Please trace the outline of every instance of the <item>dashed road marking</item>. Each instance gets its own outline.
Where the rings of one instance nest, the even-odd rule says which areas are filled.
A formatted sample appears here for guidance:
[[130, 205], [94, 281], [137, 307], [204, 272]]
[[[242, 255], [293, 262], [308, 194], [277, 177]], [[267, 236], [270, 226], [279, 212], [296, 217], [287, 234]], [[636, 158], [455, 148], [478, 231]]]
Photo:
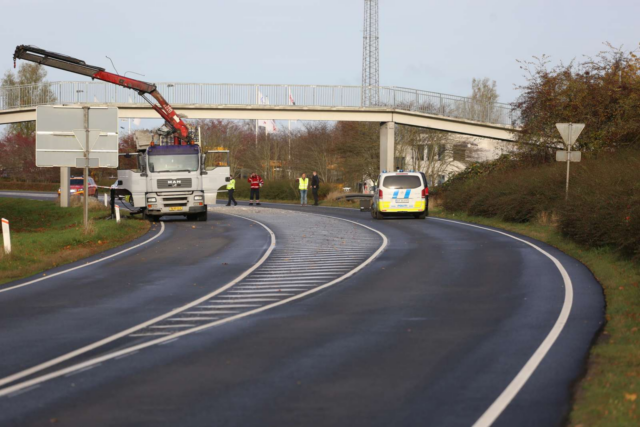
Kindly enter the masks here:
[[[234, 215], [253, 221], [261, 225], [271, 233], [272, 243], [269, 249], [257, 264], [235, 280], [216, 291], [187, 305], [116, 335], [45, 363], [0, 380], [0, 386], [24, 377], [120, 338], [125, 334], [132, 337], [149, 337], [162, 334], [166, 335], [135, 345], [28, 380], [12, 385], [0, 390], [1, 396], [53, 379], [93, 364], [99, 363], [186, 335], [192, 334], [301, 299], [341, 282], [357, 273], [368, 265], [381, 254], [388, 244], [388, 240], [384, 234], [372, 228], [354, 221], [323, 215], [314, 215], [317, 229], [322, 239], [327, 239], [327, 229], [337, 234], [339, 239], [350, 239], [357, 242], [362, 242], [363, 250], [357, 257], [348, 251], [341, 253], [337, 244], [333, 260], [337, 262], [348, 260], [352, 263], [353, 268], [347, 271], [336, 269], [334, 273], [329, 275], [321, 273], [306, 277], [311, 280], [301, 280], [294, 278], [279, 278], [274, 274], [268, 274], [265, 278], [254, 275], [272, 253], [278, 251], [275, 255], [284, 255], [277, 262], [290, 269], [295, 261], [291, 261], [284, 252], [275, 247], [275, 235], [265, 224], [245, 216]], [[185, 311], [190, 309], [189, 314], [207, 314], [199, 309], [204, 303], [224, 306], [237, 305], [249, 305], [243, 303], [264, 303], [256, 307], [250, 307], [238, 313], [230, 313], [215, 320], [197, 325], [168, 325], [159, 323], [179, 315], [184, 317]], [[244, 285], [251, 284], [258, 286], [262, 284], [276, 285], [285, 283], [290, 284], [308, 283], [315, 285], [308, 290], [303, 287], [286, 289], [285, 292], [275, 292], [271, 289], [264, 293], [253, 291], [245, 293], [230, 295], [230, 288], [240, 282]], [[271, 224], [279, 222], [282, 229], [291, 232], [291, 225], [283, 215], [277, 213], [271, 217]], [[294, 241], [295, 247], [288, 248], [285, 239], [282, 249], [294, 252], [300, 250], [296, 245], [303, 244], [298, 240]], [[327, 218], [327, 224], [318, 224], [317, 217]], [[379, 237], [375, 239], [369, 238], [365, 233], [372, 233]], [[266, 215], [261, 212], [260, 219], [267, 222]], [[173, 332], [164, 332], [168, 329], [177, 329]], [[313, 263], [305, 260], [305, 266]], [[331, 261], [330, 256], [322, 256]], [[327, 241], [322, 244], [327, 247]]]

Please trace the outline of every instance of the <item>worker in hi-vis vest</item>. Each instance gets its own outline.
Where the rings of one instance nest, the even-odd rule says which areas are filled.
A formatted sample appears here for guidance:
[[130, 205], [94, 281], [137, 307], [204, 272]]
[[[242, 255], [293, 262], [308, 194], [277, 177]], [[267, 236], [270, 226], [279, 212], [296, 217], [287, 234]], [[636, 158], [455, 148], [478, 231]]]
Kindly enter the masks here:
[[301, 205], [307, 205], [307, 194], [309, 182], [309, 179], [307, 178], [305, 173], [304, 172], [298, 180], [301, 199]]
[[233, 176], [230, 176], [230, 180], [227, 185], [228, 197], [228, 202], [226, 206], [231, 206], [232, 201], [235, 207], [236, 205], [237, 207], [237, 203], [234, 197], [235, 188], [235, 184], [236, 182]]

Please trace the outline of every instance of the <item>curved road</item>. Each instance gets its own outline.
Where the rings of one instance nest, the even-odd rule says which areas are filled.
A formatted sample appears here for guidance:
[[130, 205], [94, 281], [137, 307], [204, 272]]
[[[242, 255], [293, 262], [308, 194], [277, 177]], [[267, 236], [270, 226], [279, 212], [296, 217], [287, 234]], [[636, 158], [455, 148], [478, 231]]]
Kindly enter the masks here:
[[[562, 426], [571, 405], [571, 385], [580, 377], [591, 342], [604, 319], [602, 290], [586, 267], [555, 249], [531, 239], [435, 218], [372, 220], [368, 214], [342, 209], [266, 205], [260, 208], [213, 208], [207, 224], [166, 221], [162, 236], [126, 254], [51, 279], [3, 292], [17, 283], [0, 287], [0, 425], [60, 425], [344, 426], [468, 426], [472, 425], [521, 426]], [[167, 313], [164, 319], [47, 367], [48, 362]], [[560, 332], [538, 365], [527, 364], [554, 331]], [[512, 400], [503, 394], [516, 377], [522, 381]], [[537, 248], [547, 252], [566, 270], [572, 289], [556, 264]], [[26, 374], [3, 384], [2, 380], [21, 372]], [[37, 373], [28, 369], [44, 365]]]

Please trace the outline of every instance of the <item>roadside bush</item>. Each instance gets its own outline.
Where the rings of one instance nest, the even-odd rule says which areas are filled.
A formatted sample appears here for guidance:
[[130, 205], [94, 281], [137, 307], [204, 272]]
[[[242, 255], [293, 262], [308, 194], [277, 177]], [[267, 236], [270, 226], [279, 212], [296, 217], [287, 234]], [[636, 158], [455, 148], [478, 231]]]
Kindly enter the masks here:
[[517, 169], [518, 162], [512, 161], [512, 165], [508, 167], [493, 168], [487, 167], [485, 173], [469, 174], [463, 179], [459, 178], [443, 188], [438, 194], [443, 196], [443, 205], [446, 210], [455, 211], [463, 211], [471, 215], [487, 217], [497, 217], [510, 222], [528, 222], [534, 219], [542, 212], [552, 210], [561, 196], [562, 182], [562, 169], [553, 164], [536, 167], [527, 166]]
[[636, 150], [604, 154], [571, 166], [570, 198], [566, 203], [564, 199], [566, 165], [562, 163], [546, 164], [535, 166], [513, 162], [511, 167], [496, 167], [490, 164], [456, 177], [439, 189], [438, 194], [446, 211], [462, 211], [470, 215], [486, 217], [497, 217], [505, 221], [523, 223], [550, 216], [557, 218], [559, 230], [566, 236], [587, 247], [611, 247], [617, 249], [623, 256], [640, 258], [640, 152]]
[[561, 232], [575, 241], [588, 247], [613, 247], [626, 257], [640, 258], [640, 152], [627, 151], [612, 155], [604, 156], [584, 164], [579, 164], [571, 178], [570, 196], [568, 202], [559, 204], [558, 211], [560, 220], [559, 225]]

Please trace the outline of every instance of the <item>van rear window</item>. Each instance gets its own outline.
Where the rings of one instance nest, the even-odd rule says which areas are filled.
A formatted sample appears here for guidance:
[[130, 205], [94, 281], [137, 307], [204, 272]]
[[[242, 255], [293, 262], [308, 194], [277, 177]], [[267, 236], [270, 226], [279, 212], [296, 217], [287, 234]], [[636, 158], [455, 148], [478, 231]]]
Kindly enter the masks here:
[[382, 186], [386, 188], [393, 189], [410, 189], [419, 188], [422, 184], [420, 177], [413, 175], [407, 175], [405, 176], [390, 176], [384, 177]]

